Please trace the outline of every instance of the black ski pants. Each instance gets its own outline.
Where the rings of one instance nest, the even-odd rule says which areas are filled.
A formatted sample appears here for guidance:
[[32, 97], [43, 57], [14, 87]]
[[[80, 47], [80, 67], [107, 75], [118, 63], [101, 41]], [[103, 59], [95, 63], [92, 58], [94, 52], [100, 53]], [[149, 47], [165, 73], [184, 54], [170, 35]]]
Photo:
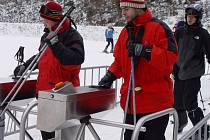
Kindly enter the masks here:
[[114, 44], [113, 43], [113, 38], [108, 38], [106, 39], [108, 43], [105, 48], [105, 50], [107, 50], [111, 42], [111, 50], [113, 51]]
[[[161, 117], [150, 121], [145, 123], [143, 126], [146, 127], [146, 132], [140, 132], [138, 139], [139, 140], [166, 140], [164, 135], [166, 130], [166, 128], [168, 124], [169, 119], [169, 115], [166, 115]], [[131, 140], [132, 135], [133, 131], [131, 130], [127, 130], [127, 128], [124, 134], [124, 140]], [[128, 124], [134, 124], [133, 117], [133, 115], [131, 114], [127, 114], [125, 123]], [[137, 114], [136, 119], [137, 117], [137, 121], [144, 116], [149, 115], [147, 114]]]
[[[197, 100], [198, 93], [200, 90], [201, 85], [200, 78], [200, 77], [190, 79], [186, 80], [180, 80], [180, 79], [176, 77], [175, 79], [174, 88], [174, 108], [177, 110], [179, 118], [179, 125], [182, 125], [182, 122], [187, 122], [187, 117], [180, 117], [183, 116], [187, 116], [186, 111], [188, 112], [188, 115], [193, 125], [197, 124], [204, 116], [202, 111], [198, 106], [198, 98]], [[185, 115], [182, 114], [185, 113]]]
[[199, 91], [201, 86], [200, 77], [198, 77], [196, 78], [184, 80], [181, 80], [177, 78], [175, 78], [174, 89], [174, 108], [178, 110], [185, 110], [190, 111], [195, 110], [198, 106], [198, 102], [197, 98], [198, 94]]

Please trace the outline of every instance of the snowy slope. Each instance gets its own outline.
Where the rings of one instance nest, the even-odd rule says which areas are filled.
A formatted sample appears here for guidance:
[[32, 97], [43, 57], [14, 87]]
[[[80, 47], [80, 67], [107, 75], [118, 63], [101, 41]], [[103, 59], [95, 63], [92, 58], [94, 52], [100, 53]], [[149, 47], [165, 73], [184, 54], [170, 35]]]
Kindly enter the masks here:
[[[10, 24], [5, 28], [0, 23], [0, 31], [6, 31], [0, 35], [1, 48], [0, 55], [0, 67], [1, 65], [0, 73], [0, 77], [7, 77], [11, 74], [17, 63], [13, 58], [20, 45], [25, 46], [25, 60], [29, 58], [32, 55], [36, 53], [39, 45], [39, 39], [41, 34], [41, 30], [37, 33], [35, 35], [27, 33], [27, 29], [21, 32], [22, 27], [18, 28], [14, 28], [17, 26], [19, 27], [19, 25], [15, 25], [15, 27]], [[113, 60], [112, 54], [105, 54], [100, 52], [104, 49], [106, 43], [104, 40], [104, 33], [105, 27], [95, 27], [79, 27], [79, 31], [80, 30], [84, 37], [86, 56], [85, 63], [81, 66], [84, 67], [91, 66], [110, 65]], [[108, 127], [99, 125], [94, 125], [95, 128], [102, 140], [119, 140], [121, 130], [117, 128]], [[210, 111], [209, 105], [210, 99], [209, 89], [210, 85], [210, 76], [202, 77], [202, 86], [201, 90], [205, 103], [205, 107], [206, 109], [205, 114], [209, 113]], [[114, 121], [121, 122], [123, 118], [123, 113], [119, 105], [117, 107], [105, 114], [101, 119], [109, 120]], [[166, 134], [167, 140], [170, 140], [172, 137], [172, 124], [169, 124], [167, 130]], [[36, 140], [41, 140], [40, 134], [38, 130], [34, 129], [30, 132]], [[6, 137], [6, 140], [17, 140], [18, 134], [12, 136]], [[94, 140], [89, 131], [87, 130], [86, 136], [88, 140]], [[191, 127], [191, 122], [186, 128], [183, 133], [187, 132]], [[118, 35], [120, 28], [116, 30], [115, 39]], [[32, 28], [26, 28], [29, 30], [34, 28], [38, 25], [31, 25]], [[33, 122], [37, 121], [34, 118]], [[203, 106], [200, 104], [201, 108]]]

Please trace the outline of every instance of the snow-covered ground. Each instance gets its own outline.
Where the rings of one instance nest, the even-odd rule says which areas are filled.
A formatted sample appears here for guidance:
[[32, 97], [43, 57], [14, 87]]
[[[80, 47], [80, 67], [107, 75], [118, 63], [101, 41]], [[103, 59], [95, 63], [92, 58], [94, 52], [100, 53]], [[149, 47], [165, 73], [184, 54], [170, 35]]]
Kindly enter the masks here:
[[[0, 73], [0, 77], [7, 77], [12, 74], [14, 69], [17, 64], [14, 58], [14, 56], [20, 45], [25, 47], [25, 61], [31, 56], [36, 53], [39, 45], [39, 41], [41, 33], [41, 29], [38, 33], [33, 31], [34, 35], [30, 35], [30, 27], [23, 31], [23, 27], [18, 25], [12, 26], [8, 26], [8, 28], [3, 28], [0, 23], [0, 31], [2, 31], [0, 34], [1, 49], [0, 54], [0, 67], [1, 65]], [[84, 37], [86, 57], [85, 61], [82, 67], [93, 66], [97, 66], [110, 65], [113, 60], [112, 54], [107, 54], [101, 53], [106, 44], [104, 37], [104, 33], [105, 27], [79, 27], [79, 30]], [[94, 127], [98, 133], [102, 140], [119, 140], [121, 131], [119, 128], [115, 128], [99, 125], [94, 125]], [[210, 84], [209, 79], [210, 81], [210, 76], [203, 76], [202, 79], [202, 86], [201, 90], [205, 102], [204, 104], [206, 109], [205, 114], [210, 112], [209, 106], [210, 98], [209, 90]], [[118, 104], [114, 109], [109, 111], [100, 118], [101, 119], [122, 122], [123, 117], [123, 113], [121, 109]], [[35, 129], [29, 131], [32, 136], [35, 140], [41, 140], [41, 137], [39, 131]], [[167, 140], [172, 139], [172, 131], [173, 125], [169, 123], [167, 130], [166, 135]], [[19, 135], [18, 134], [9, 136], [4, 139], [8, 140], [17, 140]], [[87, 129], [86, 138], [88, 140], [95, 140]], [[191, 123], [184, 129], [183, 134], [192, 127]], [[120, 28], [116, 28], [115, 40], [119, 33]], [[38, 30], [37, 25], [31, 25], [32, 27], [36, 27]], [[36, 122], [36, 118], [32, 121]], [[202, 108], [201, 102], [200, 105]]]

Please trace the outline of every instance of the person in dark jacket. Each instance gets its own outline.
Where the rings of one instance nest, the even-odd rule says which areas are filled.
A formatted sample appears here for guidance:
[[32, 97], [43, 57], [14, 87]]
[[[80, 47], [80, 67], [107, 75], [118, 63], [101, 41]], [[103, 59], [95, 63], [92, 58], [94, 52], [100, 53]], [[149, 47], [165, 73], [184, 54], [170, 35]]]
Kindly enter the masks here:
[[174, 32], [180, 28], [181, 27], [185, 26], [185, 21], [181, 20], [182, 21], [179, 21], [174, 25], [173, 30]]
[[193, 4], [185, 9], [185, 18], [186, 22], [185, 26], [181, 27], [175, 31], [175, 37], [178, 43], [178, 47], [179, 56], [177, 61], [174, 67], [173, 73], [175, 82], [174, 85], [174, 108], [177, 110], [179, 118], [179, 127], [178, 131], [181, 132], [188, 122], [188, 118], [189, 117], [193, 125], [195, 125], [204, 117], [203, 112], [199, 106], [198, 108], [198, 103], [197, 96], [201, 86], [200, 78], [204, 74], [205, 70], [205, 60], [204, 55], [210, 63], [210, 36], [207, 30], [203, 29], [201, 24], [202, 14], [202, 6], [198, 4]]
[[108, 43], [103, 51], [103, 52], [108, 53], [108, 51], [107, 50], [111, 42], [111, 48], [110, 53], [113, 53], [114, 42], [113, 41], [114, 28], [113, 28], [112, 24], [109, 24], [107, 29], [105, 31], [105, 35], [107, 43]]
[[[48, 43], [48, 47], [42, 56], [38, 63], [38, 67], [39, 71], [36, 88], [37, 92], [41, 90], [48, 90], [53, 89], [56, 83], [68, 81], [71, 82], [75, 86], [80, 86], [79, 75], [81, 65], [84, 61], [84, 49], [83, 40], [81, 36], [75, 29], [71, 27], [71, 21], [67, 18], [64, 22], [57, 35], [51, 39], [48, 39], [47, 36], [53, 32], [61, 21], [63, 17], [62, 11], [63, 11], [61, 5], [56, 2], [51, 1], [42, 6], [39, 13], [42, 21], [45, 27], [43, 36], [41, 38], [41, 44], [39, 50], [40, 50], [44, 43]], [[55, 132], [50, 133], [41, 131], [43, 140], [45, 140], [55, 137]], [[27, 68], [34, 58], [34, 56], [23, 64], [24, 68]], [[18, 66], [14, 72], [15, 75], [23, 73], [19, 71], [21, 66]]]
[[[137, 121], [144, 116], [149, 114], [167, 109], [173, 106], [173, 88], [172, 81], [170, 77], [178, 54], [175, 39], [171, 30], [165, 23], [157, 19], [155, 19], [150, 11], [146, 6], [144, 0], [120, 0], [120, 4], [122, 11], [122, 15], [125, 17], [127, 24], [122, 30], [114, 48], [114, 62], [112, 63], [104, 77], [100, 81], [98, 85], [110, 87], [113, 81], [119, 78], [123, 78], [123, 83], [120, 91], [121, 95], [120, 104], [126, 114], [125, 124], [134, 124], [134, 115], [136, 115]], [[146, 132], [140, 134], [138, 138], [140, 140], [165, 140], [164, 134], [168, 123], [169, 115], [166, 115], [145, 123]], [[133, 88], [129, 88], [130, 77], [131, 73], [131, 59], [134, 59], [133, 63], [134, 63], [134, 80]], [[132, 135], [133, 130], [126, 130], [124, 134], [124, 140], [130, 140]], [[136, 113], [134, 110], [133, 99], [131, 94], [133, 90], [135, 91]], [[126, 104], [128, 92], [129, 91], [131, 96], [129, 98], [128, 109], [126, 112]]]

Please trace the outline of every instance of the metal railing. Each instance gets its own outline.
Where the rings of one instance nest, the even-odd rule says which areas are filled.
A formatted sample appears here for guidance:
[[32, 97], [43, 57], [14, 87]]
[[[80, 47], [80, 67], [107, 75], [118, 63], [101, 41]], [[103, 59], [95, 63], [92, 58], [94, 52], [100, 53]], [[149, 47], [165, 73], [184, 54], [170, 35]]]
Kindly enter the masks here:
[[[154, 119], [167, 115], [173, 115], [174, 121], [173, 136], [173, 140], [177, 140], [178, 130], [178, 115], [175, 109], [174, 108], [170, 108], [159, 112], [148, 115], [142, 118], [138, 121], [136, 126], [127, 124], [124, 124], [116, 122], [105, 120], [90, 118], [88, 124], [84, 123], [81, 130], [79, 130], [77, 139], [80, 139], [84, 131], [85, 125], [87, 125], [95, 139], [100, 140], [99, 136], [98, 135], [95, 130], [91, 124], [92, 123], [108, 126], [121, 128], [133, 130], [132, 140], [137, 140], [138, 138], [139, 132], [145, 132], [147, 128], [143, 127], [144, 123], [145, 123]], [[32, 109], [36, 106], [38, 105], [37, 101], [33, 101], [27, 108], [24, 112], [21, 119], [20, 132], [20, 140], [25, 140], [25, 134], [26, 130], [25, 127], [27, 119], [27, 117]], [[29, 138], [30, 140], [30, 137]]]
[[[207, 123], [209, 119], [210, 121], [210, 113], [208, 114], [197, 124], [193, 127], [180, 138], [179, 140], [189, 140], [187, 139], [196, 140], [205, 140], [209, 139], [206, 137], [210, 134], [207, 134], [210, 132], [208, 132], [209, 130], [207, 128]], [[203, 131], [204, 129], [204, 133]]]
[[[138, 140], [138, 138], [140, 130], [146, 122], [150, 121], [163, 116], [168, 115], [173, 115], [174, 122], [173, 135], [173, 140], [177, 140], [178, 130], [178, 115], [175, 109], [174, 108], [170, 108], [159, 112], [148, 115], [145, 116], [138, 120], [138, 121], [132, 135], [132, 140]], [[153, 126], [156, 127], [158, 126]]]
[[[25, 107], [20, 106], [10, 105], [8, 109], [5, 114], [6, 117], [5, 122], [5, 131], [4, 135], [5, 137], [8, 136], [15, 134], [20, 132], [20, 116], [24, 111], [27, 108], [29, 100], [26, 100], [28, 101], [24, 101], [26, 102]], [[28, 121], [27, 122], [26, 128], [27, 130], [32, 129], [36, 127], [35, 123], [32, 125], [31, 123], [30, 125]], [[30, 113], [30, 117], [32, 117], [32, 115], [37, 115], [37, 112], [35, 111], [31, 111]], [[26, 135], [27, 134], [29, 138], [30, 136], [26, 131]]]
[[[21, 106], [11, 105], [9, 107], [10, 115], [7, 111], [5, 114], [6, 118], [5, 125], [5, 134], [4, 132], [5, 137], [14, 134], [19, 133], [20, 131], [19, 126], [20, 128], [20, 117], [18, 116], [22, 115], [25, 110], [28, 106], [30, 104], [26, 103], [25, 106]], [[99, 81], [105, 74], [109, 66], [98, 66], [94, 67], [87, 67], [81, 68], [80, 75], [80, 82], [81, 86], [94, 85], [94, 84], [97, 85]], [[36, 127], [36, 125], [35, 124], [31, 125], [28, 123], [26, 123], [26, 130], [32, 129]], [[37, 112], [35, 111], [30, 111], [30, 115], [37, 115]], [[115, 101], [117, 102], [117, 88], [116, 88], [115, 93], [115, 97], [116, 97]], [[39, 73], [37, 72], [33, 72], [32, 75], [36, 75]], [[117, 87], [117, 82], [115, 82], [114, 87]], [[11, 113], [14, 116], [12, 117], [11, 118]]]
[[[35, 101], [31, 102], [24, 112], [23, 113], [22, 117], [21, 117], [20, 132], [20, 140], [25, 140], [25, 135], [26, 129], [25, 128], [28, 116], [31, 110], [38, 105], [38, 103], [36, 99]], [[30, 140], [33, 140], [33, 138], [29, 137]]]
[[[84, 86], [98, 84], [99, 81], [106, 72], [109, 66], [97, 66], [95, 67], [86, 67], [81, 69], [80, 74], [80, 82], [81, 86]], [[16, 120], [18, 116], [23, 113], [26, 108], [27, 107], [10, 106], [9, 110], [13, 115], [14, 117], [12, 117], [6, 112], [7, 119], [5, 132], [5, 136], [8, 136], [20, 132], [19, 126], [16, 121], [14, 119], [15, 116]], [[115, 89], [116, 87], [115, 95], [116, 93], [116, 100], [114, 101], [118, 102], [117, 99], [117, 98], [119, 95], [117, 88], [118, 89], [122, 81], [119, 80], [115, 82], [114, 87]], [[26, 130], [32, 129], [36, 127], [36, 125], [31, 125], [28, 123], [26, 123]], [[209, 75], [209, 64], [206, 70], [205, 75]], [[194, 129], [199, 130], [197, 129], [196, 124], [195, 129], [193, 126], [193, 130], [189, 132], [190, 134], [196, 132]], [[30, 111], [29, 115], [30, 114], [35, 115], [38, 113], [35, 111]], [[132, 140], [135, 140], [136, 134], [137, 136], [136, 132], [133, 135], [134, 139]], [[174, 132], [173, 136], [173, 140], [176, 140], [174, 134], [175, 136], [175, 132]], [[184, 135], [182, 140], [186, 137], [188, 137], [188, 134], [186, 134], [187, 136]], [[174, 131], [177, 131], [176, 130], [176, 125], [174, 125]], [[37, 72], [33, 72], [35, 73], [31, 73], [34, 75], [38, 74]], [[174, 117], [174, 120], [176, 120], [176, 114]], [[208, 114], [205, 118], [210, 115]], [[148, 116], [151, 117], [156, 117], [154, 116]], [[138, 124], [137, 125], [142, 125], [140, 124], [136, 123]], [[147, 121], [148, 121], [147, 117], [146, 120]], [[159, 113], [158, 117], [160, 115]], [[139, 131], [135, 130], [136, 131], [138, 132]], [[26, 134], [27, 136], [27, 131]], [[137, 130], [137, 126], [136, 127]]]
[[[173, 140], [177, 140], [178, 128], [178, 116], [176, 110], [172, 108], [148, 115], [139, 120], [136, 126], [132, 125], [124, 124], [116, 122], [103, 120], [93, 118], [89, 120], [90, 123], [94, 123], [108, 126], [115, 127], [124, 128], [134, 130], [132, 138], [132, 140], [136, 140], [138, 139], [138, 135], [140, 131], [145, 132], [146, 130], [143, 126], [144, 123], [146, 122], [168, 114], [169, 115], [173, 115], [174, 121], [173, 138]], [[35, 101], [31, 103], [30, 104], [24, 112], [21, 119], [20, 132], [20, 140], [25, 140], [25, 136], [26, 130], [25, 125], [26, 127], [27, 118], [31, 110], [38, 104], [37, 101]], [[94, 135], [98, 134], [94, 131], [93, 135], [96, 134]], [[91, 129], [88, 127], [90, 130], [94, 130], [93, 128]], [[92, 71], [91, 73], [93, 73]], [[98, 136], [97, 138], [99, 138]], [[29, 138], [30, 140], [30, 137]]]

